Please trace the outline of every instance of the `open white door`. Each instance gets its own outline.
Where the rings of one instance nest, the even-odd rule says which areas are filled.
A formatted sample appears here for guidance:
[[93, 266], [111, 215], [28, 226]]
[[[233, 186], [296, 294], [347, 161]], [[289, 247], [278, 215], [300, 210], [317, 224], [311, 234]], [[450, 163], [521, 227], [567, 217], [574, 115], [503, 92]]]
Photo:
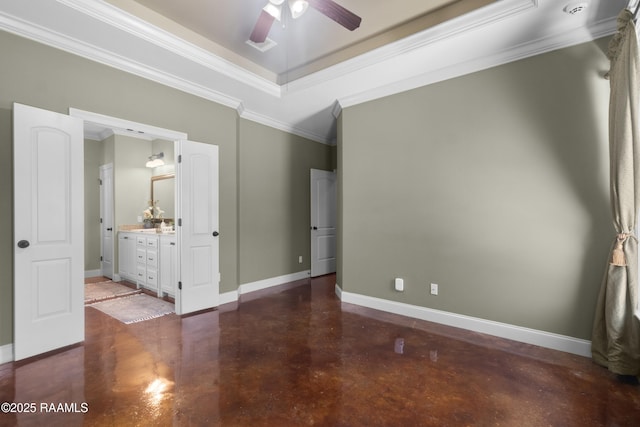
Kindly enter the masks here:
[[100, 215], [101, 237], [101, 274], [106, 277], [112, 279], [114, 272], [113, 262], [114, 252], [114, 243], [113, 206], [114, 200], [113, 193], [114, 189], [113, 176], [113, 164], [111, 163], [106, 165], [100, 166]]
[[176, 314], [185, 314], [218, 306], [219, 302], [219, 261], [218, 174], [218, 146], [188, 141], [179, 141], [176, 145], [176, 157], [178, 161], [176, 166], [177, 216], [178, 220], [177, 235], [179, 259], [179, 283], [176, 295]]
[[84, 236], [83, 120], [19, 104], [14, 105], [14, 358], [18, 360], [83, 341], [84, 335]]
[[315, 277], [335, 272], [336, 268], [336, 217], [337, 204], [336, 181], [336, 173], [322, 170], [311, 169], [311, 276]]

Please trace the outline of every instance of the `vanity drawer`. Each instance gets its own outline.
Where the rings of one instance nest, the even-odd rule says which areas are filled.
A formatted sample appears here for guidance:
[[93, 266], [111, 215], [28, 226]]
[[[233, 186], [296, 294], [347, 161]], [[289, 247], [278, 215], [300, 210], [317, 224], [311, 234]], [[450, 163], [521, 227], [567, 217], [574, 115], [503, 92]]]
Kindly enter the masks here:
[[137, 248], [136, 255], [137, 263], [145, 264], [146, 262], [146, 250], [143, 248]]
[[147, 238], [146, 245], [149, 248], [157, 248], [158, 246], [158, 239], [154, 237], [155, 238]]
[[137, 267], [137, 282], [139, 285], [145, 283], [146, 273], [146, 267], [143, 265]]
[[157, 268], [158, 264], [158, 254], [156, 250], [147, 250], [146, 253], [146, 263], [147, 267], [150, 267]]
[[157, 276], [157, 270], [147, 269], [146, 273], [146, 277], [145, 281], [147, 286], [149, 287], [156, 288], [158, 283]]
[[136, 241], [138, 246], [146, 247], [146, 237], [142, 236], [136, 236]]

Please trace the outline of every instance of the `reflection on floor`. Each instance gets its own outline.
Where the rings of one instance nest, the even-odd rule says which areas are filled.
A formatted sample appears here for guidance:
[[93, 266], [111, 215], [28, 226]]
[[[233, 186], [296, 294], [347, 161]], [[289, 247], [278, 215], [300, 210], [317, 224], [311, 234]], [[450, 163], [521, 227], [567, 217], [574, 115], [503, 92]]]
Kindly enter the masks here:
[[608, 371], [593, 364], [589, 359], [340, 303], [334, 293], [335, 275], [301, 281], [257, 294], [216, 310], [181, 318], [174, 314], [127, 326], [96, 310], [86, 309], [86, 343], [42, 357], [0, 366], [0, 402], [35, 403], [35, 411], [0, 413], [0, 425], [121, 426], [127, 425], [226, 426], [293, 426], [310, 425], [333, 426], [640, 426], [640, 388], [619, 383]]

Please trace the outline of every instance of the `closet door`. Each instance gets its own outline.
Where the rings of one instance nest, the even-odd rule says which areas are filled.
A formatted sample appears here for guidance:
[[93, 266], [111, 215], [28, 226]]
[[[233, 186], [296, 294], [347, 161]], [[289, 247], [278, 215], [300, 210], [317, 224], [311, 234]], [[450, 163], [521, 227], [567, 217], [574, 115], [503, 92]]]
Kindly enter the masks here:
[[178, 225], [177, 230], [179, 261], [179, 282], [176, 298], [176, 314], [185, 314], [218, 306], [219, 302], [219, 265], [218, 152], [218, 146], [188, 141], [180, 141], [176, 144], [177, 156], [176, 174]]
[[101, 274], [106, 277], [112, 279], [114, 275], [114, 266], [113, 262], [114, 254], [114, 238], [113, 207], [113, 164], [100, 166], [100, 196], [101, 254]]

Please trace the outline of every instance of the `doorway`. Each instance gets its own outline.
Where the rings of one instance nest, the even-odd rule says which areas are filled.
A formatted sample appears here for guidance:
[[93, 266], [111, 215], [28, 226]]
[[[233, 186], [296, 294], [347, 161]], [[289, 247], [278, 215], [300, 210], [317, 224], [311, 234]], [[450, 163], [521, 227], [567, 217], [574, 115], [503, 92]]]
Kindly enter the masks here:
[[[149, 140], [171, 141], [172, 147], [167, 147], [167, 152], [173, 149], [173, 156], [175, 160], [175, 214], [176, 218], [175, 249], [172, 256], [175, 260], [178, 280], [175, 293], [175, 306], [177, 314], [185, 314], [218, 306], [219, 296], [219, 234], [218, 146], [189, 141], [187, 134], [81, 110], [70, 108], [69, 115], [84, 120], [85, 128], [94, 133], [107, 131]], [[118, 223], [114, 223], [113, 233], [117, 232]]]
[[336, 249], [337, 239], [336, 232], [337, 214], [337, 202], [336, 173], [323, 170], [311, 169], [310, 176], [311, 211], [311, 277], [315, 277], [336, 272]]
[[[21, 239], [16, 245], [14, 253], [14, 360], [18, 360], [78, 342], [84, 338], [84, 307], [78, 304], [83, 300], [84, 222], [81, 217], [85, 210], [82, 193], [83, 155], [83, 126], [112, 127], [173, 140], [176, 154], [185, 158], [176, 171], [176, 181], [180, 183], [180, 200], [176, 205], [178, 216], [198, 221], [187, 221], [177, 234], [177, 266], [180, 285], [176, 294], [176, 313], [180, 315], [217, 306], [219, 298], [218, 163], [218, 146], [188, 141], [185, 134], [74, 109], [66, 115], [14, 103], [14, 149], [15, 155], [14, 182], [23, 186], [15, 189], [14, 210], [27, 212], [35, 206], [40, 216], [14, 214], [15, 218], [36, 219], [36, 229], [26, 221], [14, 223], [14, 235]], [[41, 257], [40, 242], [45, 240], [61, 242], [69, 247], [69, 254], [60, 259], [62, 249], [45, 259]], [[73, 327], [57, 327], [51, 322], [38, 322], [46, 316], [72, 319]], [[28, 232], [33, 229], [46, 232], [45, 237]], [[46, 323], [49, 329], [36, 328]], [[73, 189], [73, 197], [68, 196], [69, 188]], [[33, 146], [42, 152], [33, 154]], [[37, 186], [25, 185], [33, 182], [38, 182]], [[39, 264], [35, 269], [30, 266], [35, 263]], [[48, 286], [39, 286], [46, 280]], [[42, 301], [48, 304], [44, 311]], [[29, 202], [23, 207], [22, 200]], [[59, 286], [50, 286], [50, 281]]]

